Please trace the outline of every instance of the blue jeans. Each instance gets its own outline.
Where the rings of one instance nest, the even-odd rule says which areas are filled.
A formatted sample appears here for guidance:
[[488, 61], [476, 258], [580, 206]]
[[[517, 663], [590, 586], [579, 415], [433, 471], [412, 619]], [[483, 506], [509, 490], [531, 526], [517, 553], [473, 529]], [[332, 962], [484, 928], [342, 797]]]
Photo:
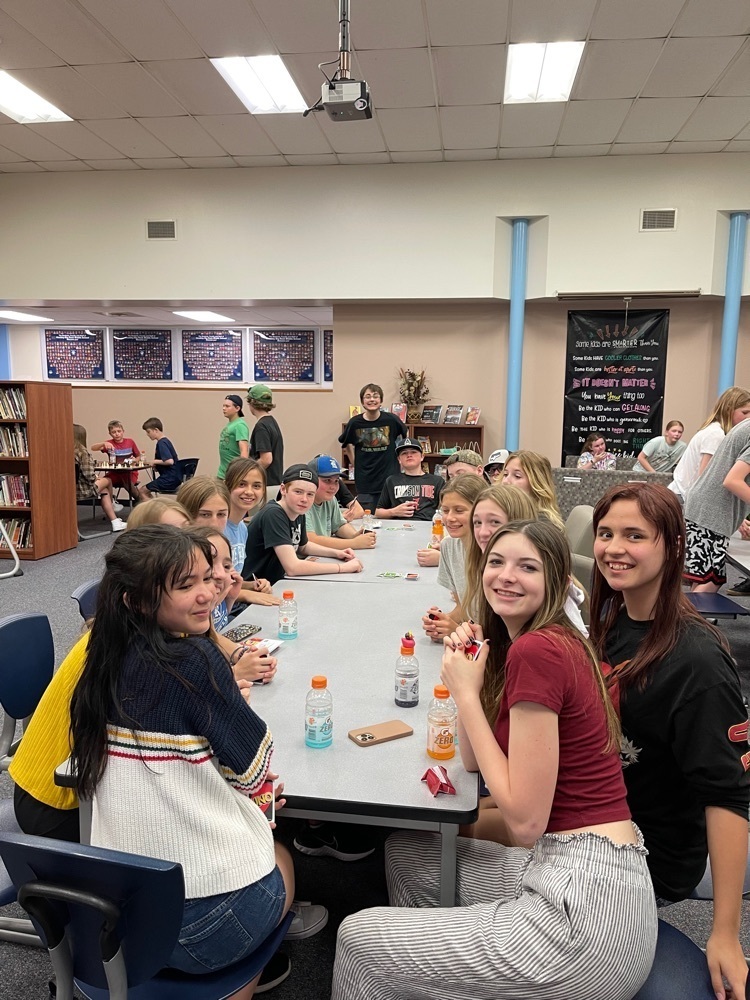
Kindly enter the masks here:
[[248, 886], [229, 893], [194, 899], [185, 901], [183, 924], [178, 941], [168, 962], [169, 966], [191, 974], [207, 974], [234, 964], [258, 949], [281, 920], [286, 896], [283, 879], [279, 868], [275, 867], [268, 875]]

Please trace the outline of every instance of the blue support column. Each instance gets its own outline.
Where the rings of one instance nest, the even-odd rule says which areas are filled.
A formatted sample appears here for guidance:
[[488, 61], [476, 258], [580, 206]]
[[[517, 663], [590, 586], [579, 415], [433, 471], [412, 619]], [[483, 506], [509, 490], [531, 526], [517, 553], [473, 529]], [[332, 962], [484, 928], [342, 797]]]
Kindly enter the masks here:
[[0, 324], [0, 380], [9, 380], [11, 377], [10, 354], [10, 340], [8, 328], [7, 324]]
[[738, 212], [730, 214], [730, 224], [721, 346], [718, 387], [719, 395], [734, 384], [740, 308], [744, 267], [748, 216], [747, 212]]
[[511, 451], [517, 450], [519, 446], [524, 326], [527, 273], [528, 239], [528, 218], [513, 219], [512, 228], [512, 247], [510, 289], [510, 303], [506, 417], [505, 447]]

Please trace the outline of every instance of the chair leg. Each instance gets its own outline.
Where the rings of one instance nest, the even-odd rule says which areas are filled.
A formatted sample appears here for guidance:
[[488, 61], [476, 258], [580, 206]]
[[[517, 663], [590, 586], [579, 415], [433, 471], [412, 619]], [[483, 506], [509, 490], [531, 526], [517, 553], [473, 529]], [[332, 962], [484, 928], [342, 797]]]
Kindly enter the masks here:
[[0, 917], [0, 941], [42, 948], [46, 947], [37, 934], [31, 920], [27, 918]]

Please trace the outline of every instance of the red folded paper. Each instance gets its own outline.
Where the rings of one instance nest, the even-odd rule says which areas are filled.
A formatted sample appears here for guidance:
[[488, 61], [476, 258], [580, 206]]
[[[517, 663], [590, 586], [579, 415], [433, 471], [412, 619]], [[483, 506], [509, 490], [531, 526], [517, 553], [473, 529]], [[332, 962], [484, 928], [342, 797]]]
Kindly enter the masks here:
[[456, 794], [455, 789], [447, 774], [445, 767], [441, 765], [434, 765], [426, 771], [421, 780], [426, 782], [431, 793], [434, 797], [440, 792], [448, 794]]

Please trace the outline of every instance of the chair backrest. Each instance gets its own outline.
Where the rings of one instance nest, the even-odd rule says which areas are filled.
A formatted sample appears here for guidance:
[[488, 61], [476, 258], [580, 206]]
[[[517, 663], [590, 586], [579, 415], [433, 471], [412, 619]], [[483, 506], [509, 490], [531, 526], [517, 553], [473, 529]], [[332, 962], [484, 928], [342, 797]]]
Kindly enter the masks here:
[[82, 584], [71, 594], [71, 598], [77, 602], [82, 617], [86, 622], [95, 615], [98, 592], [100, 584], [100, 578], [96, 578], [88, 581]]
[[565, 528], [572, 553], [593, 559], [593, 519], [594, 507], [587, 505], [578, 505], [572, 509], [565, 523]]
[[185, 458], [178, 460], [180, 477], [182, 482], [184, 482], [194, 477], [199, 462], [199, 458]]
[[276, 499], [279, 495], [280, 491], [279, 485], [272, 486], [266, 486], [266, 501], [269, 502]]
[[0, 618], [0, 703], [6, 715], [16, 720], [24, 719], [32, 714], [52, 677], [54, 668], [54, 644], [48, 617], [41, 613], [23, 613]]
[[[174, 947], [181, 926], [184, 903], [184, 885], [181, 866], [174, 862], [142, 857], [105, 849], [19, 834], [0, 834], [0, 855], [21, 899], [38, 901], [39, 911], [36, 915], [29, 909], [35, 924], [50, 945], [50, 927], [67, 925], [66, 936], [72, 951], [74, 977], [95, 987], [108, 988], [100, 951], [100, 934], [103, 924], [102, 911], [92, 907], [91, 895], [114, 905], [120, 912], [112, 937], [122, 945], [129, 986], [133, 987], [152, 978], [166, 963]], [[65, 901], [59, 898], [59, 889], [68, 890]]]

